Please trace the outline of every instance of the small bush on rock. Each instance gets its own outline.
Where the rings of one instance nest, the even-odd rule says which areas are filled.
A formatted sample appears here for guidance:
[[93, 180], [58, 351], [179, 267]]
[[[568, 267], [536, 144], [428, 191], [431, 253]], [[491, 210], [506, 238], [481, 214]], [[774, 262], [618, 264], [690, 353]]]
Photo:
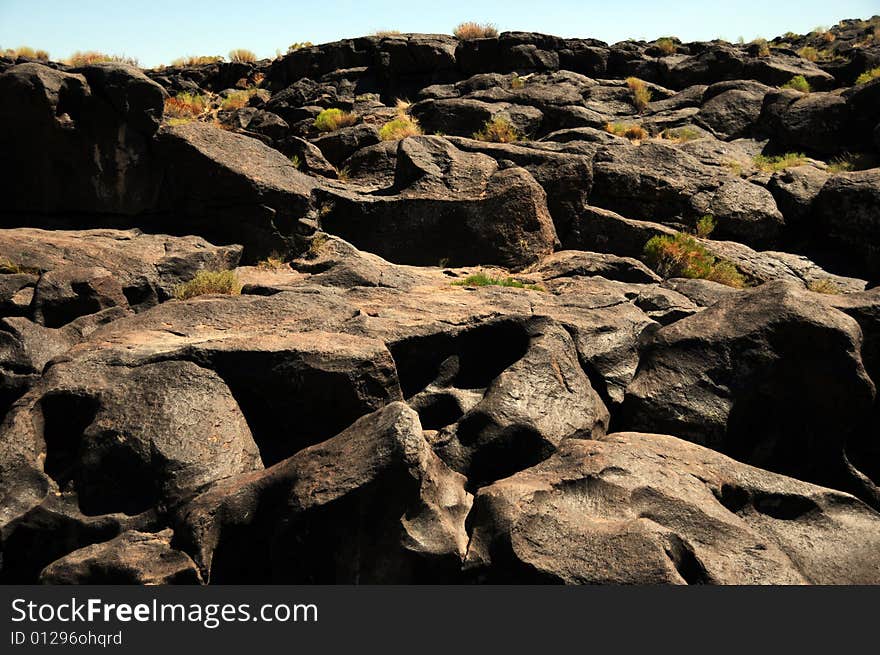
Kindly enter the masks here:
[[669, 55], [674, 54], [677, 50], [677, 46], [673, 39], [668, 37], [664, 37], [657, 40], [654, 44], [657, 48], [661, 50], [665, 55]]
[[835, 295], [840, 294], [840, 290], [836, 283], [829, 278], [824, 278], [820, 279], [812, 280], [805, 285], [810, 291], [830, 295]]
[[21, 46], [17, 48], [11, 48], [0, 51], [1, 55], [14, 59], [23, 58], [41, 61], [49, 61], [49, 53], [45, 50], [32, 48], [28, 46]]
[[234, 92], [228, 95], [221, 103], [221, 109], [228, 110], [240, 109], [246, 106], [251, 97], [256, 93], [257, 89], [255, 87], [248, 89]]
[[173, 67], [183, 67], [208, 65], [223, 62], [223, 56], [188, 56], [174, 59], [170, 65]]
[[755, 166], [762, 172], [777, 172], [789, 168], [800, 166], [806, 164], [807, 158], [803, 153], [786, 153], [782, 155], [771, 156], [759, 155], [755, 156], [753, 160]]
[[229, 52], [229, 58], [231, 62], [238, 63], [252, 63], [257, 61], [257, 57], [255, 53], [246, 49], [234, 49]]
[[174, 297], [179, 300], [184, 300], [202, 295], [212, 294], [237, 295], [241, 294], [241, 285], [235, 272], [231, 270], [222, 271], [199, 271], [191, 281], [178, 285], [174, 290]]
[[745, 279], [732, 263], [717, 259], [694, 237], [678, 232], [674, 236], [654, 236], [645, 244], [644, 253], [645, 262], [659, 274], [666, 278], [679, 277], [710, 280], [736, 288], [745, 287]]
[[345, 112], [337, 108], [330, 108], [319, 113], [314, 122], [314, 127], [321, 132], [329, 132], [337, 130], [343, 127], [351, 126], [357, 122], [357, 117], [353, 114], [349, 112]]
[[458, 38], [462, 40], [469, 40], [481, 38], [493, 38], [498, 36], [498, 32], [494, 25], [490, 24], [482, 24], [474, 22], [463, 22], [456, 27], [453, 33]]
[[680, 143], [694, 140], [702, 137], [702, 135], [697, 129], [686, 127], [682, 127], [678, 128], [668, 128], [663, 130], [659, 136], [663, 139]]
[[626, 123], [607, 123], [604, 128], [606, 132], [619, 136], [627, 138], [633, 141], [638, 141], [646, 139], [650, 136], [647, 131], [639, 125]]
[[423, 134], [417, 120], [409, 115], [403, 114], [385, 124], [379, 131], [380, 138], [384, 141], [396, 141], [411, 136], [415, 136]]
[[509, 121], [502, 117], [496, 117], [486, 122], [481, 130], [473, 134], [473, 138], [479, 141], [501, 143], [510, 143], [522, 140], [522, 136], [519, 132]]
[[865, 84], [875, 79], [880, 78], [880, 67], [876, 67], [861, 74], [856, 80], [856, 85], [860, 85]]
[[712, 215], [704, 215], [697, 223], [695, 232], [698, 237], [707, 238], [711, 235], [717, 225], [716, 221]]
[[788, 83], [783, 84], [781, 88], [793, 89], [806, 94], [811, 92], [811, 87], [809, 83], [803, 75], [796, 75]]
[[626, 83], [632, 93], [634, 107], [640, 112], [644, 111], [651, 99], [651, 92], [644, 81], [634, 77], [630, 77], [626, 79]]
[[166, 99], [164, 107], [164, 115], [170, 119], [177, 119], [177, 123], [196, 119], [206, 110], [208, 102], [204, 96], [199, 94], [185, 93], [180, 93], [175, 96]]
[[805, 59], [809, 61], [814, 62], [818, 61], [820, 57], [820, 53], [816, 48], [809, 46], [805, 46], [797, 51], [800, 56]]
[[756, 38], [750, 43], [756, 47], [756, 55], [763, 58], [770, 56], [770, 48], [766, 39], [760, 38]]
[[75, 67], [79, 67], [97, 63], [110, 62], [114, 62], [126, 64], [131, 66], [138, 67], [139, 63], [137, 59], [123, 55], [111, 55], [95, 51], [87, 51], [83, 52], [77, 51], [68, 59], [68, 64]]
[[462, 280], [454, 281], [452, 284], [456, 286], [471, 286], [475, 287], [496, 286], [526, 289], [540, 291], [545, 290], [538, 286], [526, 284], [521, 281], [511, 277], [502, 278], [489, 276], [483, 273], [479, 273], [468, 276]]

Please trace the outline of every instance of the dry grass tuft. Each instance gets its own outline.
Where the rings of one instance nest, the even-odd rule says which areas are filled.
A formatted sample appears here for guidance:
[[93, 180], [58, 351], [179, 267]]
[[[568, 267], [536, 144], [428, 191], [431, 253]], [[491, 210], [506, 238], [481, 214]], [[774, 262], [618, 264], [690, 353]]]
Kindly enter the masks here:
[[482, 24], [474, 22], [463, 22], [456, 27], [453, 33], [456, 37], [462, 40], [470, 40], [482, 38], [494, 38], [498, 36], [498, 32], [495, 26], [491, 24]]
[[352, 113], [343, 111], [337, 108], [324, 109], [315, 119], [314, 126], [319, 132], [329, 132], [353, 125], [357, 122], [357, 116]]
[[502, 117], [496, 117], [486, 122], [481, 130], [473, 134], [473, 138], [479, 141], [501, 143], [510, 143], [523, 140], [523, 136], [519, 132], [508, 120]]
[[242, 288], [235, 271], [230, 270], [218, 271], [205, 271], [198, 272], [194, 278], [188, 282], [178, 285], [174, 290], [173, 296], [179, 300], [185, 300], [195, 297], [208, 294], [239, 295]]
[[200, 66], [213, 64], [223, 62], [223, 56], [188, 56], [175, 59], [171, 62], [170, 66], [175, 67]]
[[802, 153], [786, 153], [782, 155], [772, 156], [758, 155], [754, 157], [753, 162], [756, 168], [763, 172], [775, 172], [803, 165], [807, 163], [807, 157]]
[[633, 99], [633, 104], [639, 112], [643, 112], [646, 108], [651, 99], [651, 92], [644, 81], [634, 77], [630, 77], [626, 79], [626, 83], [632, 93]]
[[649, 138], [648, 132], [640, 125], [627, 123], [608, 123], [604, 126], [605, 132], [630, 139], [632, 141], [640, 141]]
[[236, 63], [253, 63], [257, 61], [257, 57], [255, 53], [246, 49], [234, 49], [229, 52], [229, 61]]
[[168, 124], [179, 124], [196, 119], [205, 112], [208, 106], [208, 102], [205, 96], [199, 94], [185, 93], [180, 93], [173, 97], [170, 97], [165, 100], [164, 111], [164, 115], [170, 119]]

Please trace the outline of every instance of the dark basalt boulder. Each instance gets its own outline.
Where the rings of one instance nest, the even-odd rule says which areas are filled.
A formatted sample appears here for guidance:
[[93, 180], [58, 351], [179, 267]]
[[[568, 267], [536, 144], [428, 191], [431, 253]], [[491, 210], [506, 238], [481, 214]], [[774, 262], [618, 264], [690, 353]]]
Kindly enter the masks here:
[[593, 185], [589, 203], [636, 219], [654, 221], [691, 231], [702, 215], [712, 214], [717, 222], [715, 233], [719, 238], [732, 238], [750, 245], [770, 244], [778, 237], [784, 221], [771, 195], [766, 189], [703, 164], [691, 155], [671, 146], [656, 142], [646, 142], [637, 147], [624, 145], [604, 146], [597, 153], [593, 167]]
[[[172, 297], [176, 286], [191, 279], [201, 270], [221, 270], [232, 269], [238, 264], [242, 251], [241, 246], [214, 246], [201, 238], [192, 236], [180, 237], [143, 233], [139, 230], [47, 230], [26, 228], [0, 230], [0, 257], [13, 265], [41, 273], [51, 273], [59, 269], [81, 268], [99, 268], [109, 271], [121, 287], [127, 304], [137, 310], [147, 308]], [[20, 277], [7, 275], [0, 278]]]
[[543, 117], [542, 111], [532, 106], [511, 104], [504, 102], [489, 102], [468, 98], [450, 98], [437, 100], [423, 100], [412, 107], [412, 115], [417, 118], [425, 131], [429, 133], [438, 132], [460, 136], [472, 137], [474, 133], [480, 131], [488, 121], [498, 118], [504, 119], [523, 135], [535, 135], [541, 128]]
[[809, 293], [795, 283], [778, 281], [723, 299], [703, 311], [654, 332], [641, 353], [639, 370], [627, 391], [621, 425], [638, 430], [650, 426], [725, 453], [747, 463], [802, 479], [853, 492], [878, 507], [880, 495], [875, 484], [853, 469], [846, 456], [848, 442], [871, 411], [876, 391], [865, 371], [861, 356], [862, 334], [856, 322], [840, 312], [816, 303]]
[[472, 533], [464, 568], [475, 581], [490, 583], [639, 584], [878, 584], [879, 515], [852, 496], [757, 469], [683, 440], [659, 434], [616, 433], [594, 440], [567, 440], [553, 457], [535, 466], [477, 491], [469, 521]]
[[759, 84], [750, 85], [751, 88], [732, 88], [719, 93], [717, 88], [721, 84], [709, 86], [704, 96], [705, 100], [696, 118], [699, 124], [711, 130], [719, 138], [727, 140], [749, 136], [760, 117], [764, 99], [770, 88]]
[[[81, 510], [88, 515], [122, 512], [133, 515], [159, 505], [170, 506], [212, 481], [262, 467], [259, 454], [241, 410], [219, 375], [188, 362], [166, 361], [130, 366], [100, 352], [92, 352], [80, 357], [56, 361], [46, 372], [42, 380], [13, 407], [2, 428], [5, 440], [33, 453], [30, 467], [40, 467], [59, 489], [76, 491]], [[133, 396], [141, 400], [133, 405]]]
[[150, 141], [161, 120], [165, 91], [137, 69], [120, 64], [96, 64], [67, 73], [34, 63], [12, 66], [0, 76], [0, 94], [5, 100], [0, 108], [0, 149], [18, 154], [0, 161], [0, 174], [8, 188], [4, 203], [5, 211], [45, 213], [74, 212], [136, 214], [154, 207], [159, 177], [151, 152]]
[[58, 328], [82, 316], [94, 314], [111, 307], [128, 308], [128, 302], [121, 284], [109, 270], [97, 267], [86, 268], [67, 266], [44, 273], [36, 284], [32, 302], [33, 318], [39, 324], [51, 328]]
[[79, 509], [75, 493], [49, 493], [43, 501], [4, 526], [0, 532], [0, 548], [3, 554], [3, 561], [0, 570], [0, 581], [6, 584], [35, 584], [40, 573], [46, 566], [72, 552], [90, 545], [111, 540], [127, 530], [150, 532], [161, 529], [159, 516], [153, 510], [132, 516], [121, 513], [86, 516]]
[[769, 93], [765, 98], [760, 120], [760, 128], [770, 139], [772, 144], [781, 149], [798, 149], [825, 155], [832, 155], [852, 150], [862, 149], [864, 140], [854, 131], [847, 102], [841, 95], [830, 93], [810, 93], [805, 95], [793, 90], [783, 90]]
[[399, 142], [393, 187], [370, 194], [341, 191], [329, 192], [320, 222], [324, 230], [396, 263], [430, 265], [443, 261], [452, 265], [499, 264], [513, 268], [522, 268], [553, 249], [557, 237], [547, 207], [545, 193], [528, 172], [517, 167], [503, 169], [490, 157], [460, 151], [440, 137], [411, 137]]
[[220, 482], [178, 510], [175, 529], [182, 544], [199, 565], [205, 577], [214, 583], [264, 582], [269, 583], [415, 583], [446, 582], [456, 578], [468, 541], [464, 523], [473, 498], [464, 489], [464, 477], [448, 469], [426, 443], [417, 414], [399, 401], [361, 419], [331, 439], [304, 450], [264, 471]]
[[829, 179], [818, 194], [813, 204], [814, 217], [828, 241], [846, 254], [853, 268], [861, 270], [873, 281], [880, 281], [880, 170], [875, 169], [857, 172], [838, 174]]
[[313, 212], [312, 194], [316, 186], [315, 180], [297, 170], [290, 160], [277, 151], [256, 140], [202, 123], [191, 123], [161, 129], [155, 147], [164, 167], [157, 223], [175, 233], [198, 234], [217, 244], [239, 243], [245, 246], [244, 261], [258, 260], [274, 252], [297, 251], [299, 238], [309, 229], [299, 222]]
[[92, 545], [73, 552], [47, 566], [40, 574], [39, 583], [54, 585], [112, 584], [159, 585], [182, 584], [200, 584], [201, 580], [198, 570], [189, 556], [171, 547], [172, 530], [165, 530], [158, 533], [127, 531], [107, 542]]
[[360, 149], [380, 143], [379, 131], [373, 125], [361, 124], [343, 128], [315, 138], [312, 142], [332, 165], [339, 167], [349, 157]]

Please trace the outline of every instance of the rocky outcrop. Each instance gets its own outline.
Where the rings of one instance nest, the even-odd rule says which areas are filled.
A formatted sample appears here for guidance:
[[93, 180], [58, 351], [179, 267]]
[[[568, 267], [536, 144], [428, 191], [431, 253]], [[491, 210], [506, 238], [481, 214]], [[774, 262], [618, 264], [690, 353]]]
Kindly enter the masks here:
[[398, 263], [432, 265], [442, 262], [454, 265], [496, 264], [520, 269], [553, 249], [556, 239], [555, 230], [547, 208], [545, 193], [528, 172], [518, 167], [502, 168], [488, 156], [461, 152], [442, 139], [434, 137], [419, 137], [402, 140], [398, 148], [393, 187], [370, 194], [332, 190], [323, 205], [321, 226], [327, 231], [338, 235], [359, 247]]
[[0, 143], [13, 153], [0, 167], [8, 188], [0, 232], [0, 582], [22, 584], [495, 583], [877, 584], [880, 505], [880, 336], [877, 251], [878, 81], [853, 84], [880, 60], [870, 32], [876, 21], [844, 22], [827, 33], [745, 44], [624, 41], [616, 44], [522, 32], [469, 40], [440, 35], [385, 34], [298, 48], [269, 61], [172, 66], [145, 72], [116, 63], [77, 68], [0, 57]]
[[473, 534], [464, 566], [478, 581], [494, 583], [514, 582], [585, 584], [877, 584], [877, 555], [878, 515], [853, 497], [750, 467], [715, 452], [666, 435], [616, 432], [596, 441], [570, 441], [551, 459], [478, 491], [472, 513]]

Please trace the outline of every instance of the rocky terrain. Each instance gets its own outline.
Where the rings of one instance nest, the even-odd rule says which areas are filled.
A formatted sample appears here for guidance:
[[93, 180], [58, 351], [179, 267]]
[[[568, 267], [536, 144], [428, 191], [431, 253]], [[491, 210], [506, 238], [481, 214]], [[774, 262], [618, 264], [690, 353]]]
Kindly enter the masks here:
[[444, 35], [390, 34], [296, 48], [270, 62], [215, 62], [142, 70], [118, 62], [80, 66], [0, 57], [0, 175], [4, 190], [0, 218], [0, 581], [7, 583], [471, 583], [878, 584], [880, 575], [880, 17], [763, 43], [604, 42], [516, 32], [469, 40]]

